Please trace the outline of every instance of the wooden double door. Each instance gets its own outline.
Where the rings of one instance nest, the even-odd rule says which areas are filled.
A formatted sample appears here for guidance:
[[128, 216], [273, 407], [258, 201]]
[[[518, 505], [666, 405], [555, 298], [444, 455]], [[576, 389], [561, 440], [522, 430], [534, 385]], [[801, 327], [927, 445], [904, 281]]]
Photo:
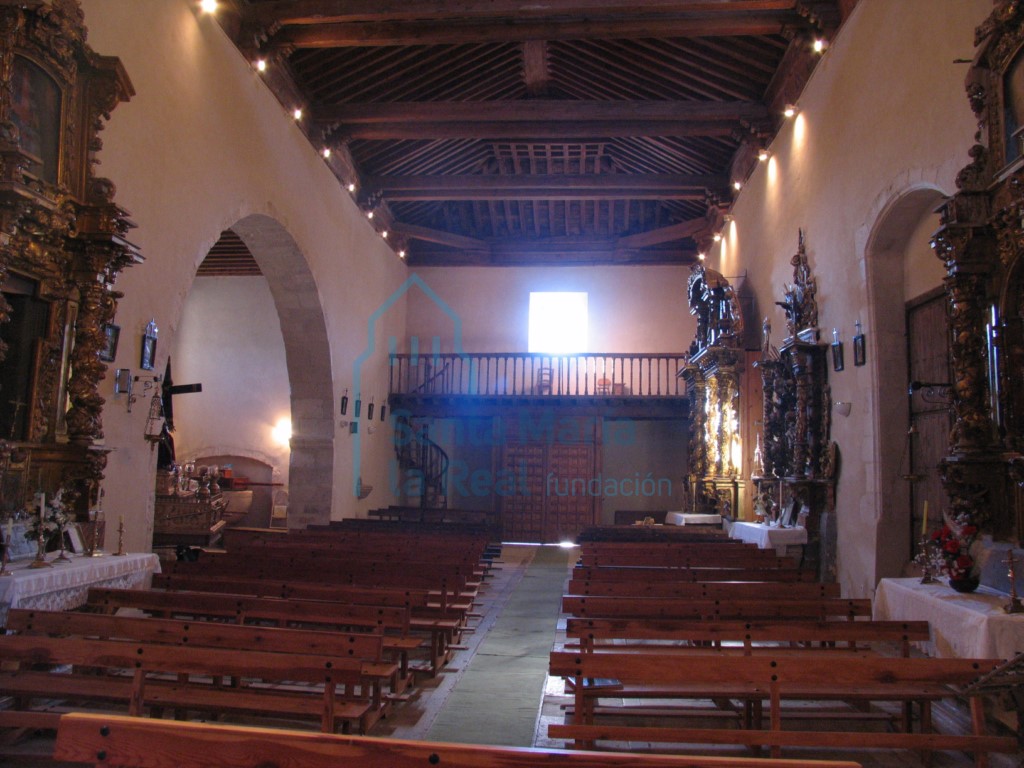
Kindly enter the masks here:
[[598, 425], [593, 420], [581, 419], [570, 428], [549, 432], [531, 437], [511, 425], [506, 432], [508, 438], [501, 450], [501, 470], [515, 479], [512, 492], [501, 496], [503, 540], [551, 543], [574, 539], [581, 529], [594, 524], [602, 496], [599, 452], [597, 448]]

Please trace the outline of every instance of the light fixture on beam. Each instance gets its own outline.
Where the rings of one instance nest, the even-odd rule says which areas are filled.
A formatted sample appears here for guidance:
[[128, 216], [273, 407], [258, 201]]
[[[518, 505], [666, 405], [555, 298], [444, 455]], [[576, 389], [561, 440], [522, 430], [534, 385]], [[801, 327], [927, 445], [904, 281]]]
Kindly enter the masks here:
[[200, 0], [199, 7], [202, 12], [208, 14], [214, 14], [218, 9], [218, 4], [217, 0]]
[[788, 119], [793, 118], [799, 111], [795, 105], [791, 104], [787, 104], [783, 111], [783, 116]]
[[266, 59], [262, 58], [258, 58], [254, 63], [254, 67], [258, 72], [262, 73], [266, 71], [268, 65]]
[[757, 158], [759, 162], [765, 162], [771, 157], [770, 151], [766, 148], [762, 148], [758, 150]]

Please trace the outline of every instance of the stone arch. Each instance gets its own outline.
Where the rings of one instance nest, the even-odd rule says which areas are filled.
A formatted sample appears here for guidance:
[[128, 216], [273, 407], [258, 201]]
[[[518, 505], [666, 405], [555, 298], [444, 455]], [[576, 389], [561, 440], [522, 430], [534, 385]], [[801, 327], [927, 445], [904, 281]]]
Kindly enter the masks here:
[[872, 371], [874, 410], [872, 458], [875, 468], [873, 493], [877, 501], [878, 517], [876, 564], [876, 577], [900, 576], [910, 549], [909, 494], [899, 493], [904, 487], [899, 477], [906, 447], [909, 422], [905, 373], [907, 369], [905, 302], [904, 287], [903, 272], [911, 237], [947, 196], [943, 191], [929, 181], [919, 181], [890, 196], [878, 207], [865, 247], [865, 263], [867, 287], [867, 358]]
[[292, 432], [289, 466], [289, 526], [298, 527], [329, 523], [332, 500], [334, 452], [333, 393], [330, 346], [322, 306], [315, 281], [303, 254], [285, 227], [268, 215], [254, 214], [243, 218], [230, 227], [249, 249], [267, 280], [279, 317], [284, 342], [290, 392]]

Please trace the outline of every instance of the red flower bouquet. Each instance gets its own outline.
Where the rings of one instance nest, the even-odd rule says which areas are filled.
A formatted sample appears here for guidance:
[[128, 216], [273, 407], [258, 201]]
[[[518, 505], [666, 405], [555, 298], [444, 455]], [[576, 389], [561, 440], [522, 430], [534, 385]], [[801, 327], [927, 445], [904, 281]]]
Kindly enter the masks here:
[[964, 517], [953, 519], [946, 517], [946, 523], [931, 535], [930, 543], [934, 548], [941, 571], [947, 574], [951, 580], [958, 581], [973, 578], [975, 561], [970, 552], [970, 547], [977, 535], [979, 529]]

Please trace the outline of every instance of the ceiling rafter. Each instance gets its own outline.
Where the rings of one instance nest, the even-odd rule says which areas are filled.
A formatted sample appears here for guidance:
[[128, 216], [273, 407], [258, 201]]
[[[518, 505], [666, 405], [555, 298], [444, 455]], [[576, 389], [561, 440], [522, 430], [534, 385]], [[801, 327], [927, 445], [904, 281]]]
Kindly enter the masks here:
[[373, 223], [392, 231], [412, 264], [692, 263], [732, 199], [731, 178], [745, 178], [754, 166], [753, 148], [771, 138], [782, 124], [781, 107], [797, 100], [818, 59], [809, 48], [815, 34], [831, 37], [857, 0], [458, 0], [233, 0], [231, 12], [219, 17], [245, 57], [269, 60], [262, 77], [288, 111], [301, 106], [306, 116], [297, 124], [317, 150], [332, 148], [326, 164], [344, 186], [355, 183], [357, 202], [381, 215]]

